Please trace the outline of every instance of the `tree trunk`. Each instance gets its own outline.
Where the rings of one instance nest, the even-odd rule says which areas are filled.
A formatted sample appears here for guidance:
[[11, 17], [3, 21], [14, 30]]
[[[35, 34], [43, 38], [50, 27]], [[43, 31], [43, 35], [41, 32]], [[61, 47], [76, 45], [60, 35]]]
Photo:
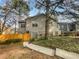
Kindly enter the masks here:
[[48, 30], [49, 30], [48, 27], [49, 23], [48, 25], [48, 20], [46, 16], [45, 27], [45, 39], [48, 39], [48, 33], [49, 35]]
[[1, 34], [4, 30], [4, 29], [6, 21], [6, 14], [4, 18], [4, 24], [3, 22], [2, 27]]
[[48, 0], [46, 0], [46, 16], [45, 27], [45, 39], [48, 39], [49, 31], [48, 33], [49, 29], [49, 16], [48, 18], [49, 14], [48, 16], [50, 7], [49, 5], [50, 1]]

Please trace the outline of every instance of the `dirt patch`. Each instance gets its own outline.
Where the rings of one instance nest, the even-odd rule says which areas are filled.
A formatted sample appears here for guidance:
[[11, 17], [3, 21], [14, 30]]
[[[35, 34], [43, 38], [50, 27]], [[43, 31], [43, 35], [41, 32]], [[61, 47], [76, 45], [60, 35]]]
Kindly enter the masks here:
[[51, 57], [37, 52], [27, 48], [23, 48], [22, 46], [6, 46], [2, 48], [0, 48], [0, 59], [60, 59], [56, 57]]

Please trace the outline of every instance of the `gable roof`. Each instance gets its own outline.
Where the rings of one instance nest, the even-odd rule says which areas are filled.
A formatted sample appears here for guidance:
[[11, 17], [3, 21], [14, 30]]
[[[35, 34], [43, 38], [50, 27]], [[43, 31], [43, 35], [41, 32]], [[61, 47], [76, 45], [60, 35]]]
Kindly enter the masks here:
[[38, 15], [26, 18], [25, 20], [31, 20], [33, 18], [37, 18], [35, 20], [40, 17], [45, 17], [45, 15], [44, 14], [40, 14]]
[[[40, 14], [38, 15], [26, 18], [25, 20], [34, 20], [38, 20], [38, 18], [42, 18], [42, 17], [46, 18], [45, 14]], [[52, 18], [54, 16], [52, 16], [48, 19], [55, 21], [53, 22], [58, 22], [56, 20]], [[34, 18], [35, 19], [33, 19], [33, 18]]]

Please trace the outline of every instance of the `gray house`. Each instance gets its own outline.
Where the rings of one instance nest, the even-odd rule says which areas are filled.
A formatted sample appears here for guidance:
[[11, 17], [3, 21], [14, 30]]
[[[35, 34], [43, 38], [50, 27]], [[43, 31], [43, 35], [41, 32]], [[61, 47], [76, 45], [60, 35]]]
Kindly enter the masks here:
[[77, 27], [76, 22], [71, 22], [73, 23], [59, 23], [60, 27], [60, 29], [63, 33], [75, 31], [77, 30], [76, 25]]
[[[30, 17], [24, 20], [20, 20], [19, 23], [19, 33], [23, 33], [28, 32], [30, 33], [32, 37], [37, 37], [46, 35], [45, 34], [45, 22], [46, 18], [45, 15], [41, 14], [42, 15], [38, 15], [36, 16]], [[49, 35], [51, 35], [55, 36], [56, 35], [60, 35], [61, 33], [61, 29], [60, 31], [58, 23], [54, 21], [51, 19], [49, 22], [49, 27], [48, 32], [49, 30]]]

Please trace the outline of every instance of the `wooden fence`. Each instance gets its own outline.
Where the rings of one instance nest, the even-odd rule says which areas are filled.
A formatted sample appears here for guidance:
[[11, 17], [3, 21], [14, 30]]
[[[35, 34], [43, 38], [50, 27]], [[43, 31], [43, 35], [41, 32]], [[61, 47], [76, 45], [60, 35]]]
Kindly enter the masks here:
[[0, 35], [0, 40], [5, 40], [12, 39], [16, 39], [29, 40], [31, 37], [31, 35], [27, 33], [23, 34], [4, 34]]

